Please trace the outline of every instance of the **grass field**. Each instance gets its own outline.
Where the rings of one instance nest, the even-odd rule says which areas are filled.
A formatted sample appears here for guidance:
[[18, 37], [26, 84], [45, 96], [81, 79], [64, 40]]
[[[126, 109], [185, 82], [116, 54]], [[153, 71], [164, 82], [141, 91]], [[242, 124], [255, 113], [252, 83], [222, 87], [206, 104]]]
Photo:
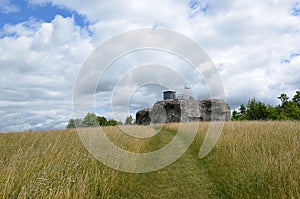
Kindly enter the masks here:
[[[210, 154], [203, 159], [198, 158], [199, 149], [204, 138], [209, 123], [200, 123], [197, 136], [188, 151], [177, 161], [164, 169], [144, 174], [134, 174], [121, 172], [108, 168], [92, 157], [84, 147], [79, 138], [76, 130], [69, 130], [38, 132], [32, 132], [0, 134], [0, 198], [300, 198], [300, 122], [227, 122], [224, 127], [223, 132], [217, 144]], [[167, 124], [161, 132], [149, 139], [133, 139], [128, 136], [124, 136], [118, 127], [108, 127], [104, 128], [109, 138], [124, 149], [137, 152], [147, 152], [163, 147], [173, 139], [179, 124]], [[151, 131], [150, 127], [142, 127], [134, 126], [132, 131]]]

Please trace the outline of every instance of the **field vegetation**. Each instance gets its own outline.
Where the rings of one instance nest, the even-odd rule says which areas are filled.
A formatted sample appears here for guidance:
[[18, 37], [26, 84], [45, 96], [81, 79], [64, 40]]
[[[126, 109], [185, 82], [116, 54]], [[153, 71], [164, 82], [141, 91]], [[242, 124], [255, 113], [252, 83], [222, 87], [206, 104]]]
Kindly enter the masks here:
[[[0, 198], [300, 198], [300, 122], [287, 121], [283, 122], [238, 121], [226, 123], [221, 136], [215, 147], [210, 154], [203, 159], [198, 158], [199, 149], [202, 143], [208, 128], [208, 123], [199, 123], [198, 133], [193, 143], [183, 156], [174, 163], [163, 169], [153, 172], [142, 174], [125, 173], [111, 169], [102, 164], [90, 155], [81, 142], [75, 129], [39, 132], [7, 133], [0, 134]], [[118, 126], [108, 126], [103, 128], [108, 137], [118, 145], [127, 150], [138, 152], [149, 152], [162, 147], [169, 143], [176, 134], [179, 124], [167, 124], [162, 128], [161, 132], [148, 139], [139, 139], [124, 135]], [[152, 127], [130, 126], [132, 131], [148, 131], [151, 135]]]

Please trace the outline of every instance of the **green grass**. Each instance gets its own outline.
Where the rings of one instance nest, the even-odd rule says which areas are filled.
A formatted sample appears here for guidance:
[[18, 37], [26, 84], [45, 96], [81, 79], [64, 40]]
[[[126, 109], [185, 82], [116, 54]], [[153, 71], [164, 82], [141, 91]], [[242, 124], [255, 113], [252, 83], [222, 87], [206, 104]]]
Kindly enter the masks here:
[[[200, 160], [198, 154], [208, 127], [208, 123], [200, 123], [195, 141], [183, 156], [174, 163], [161, 170], [144, 174], [133, 174], [121, 172], [108, 168], [92, 157], [83, 146], [75, 130], [68, 130], [41, 132], [35, 132], [0, 134], [0, 198], [300, 198], [300, 122], [227, 122], [216, 146], [208, 156]], [[178, 124], [167, 124], [161, 132], [149, 139], [133, 139], [125, 134], [117, 127], [108, 127], [104, 129], [109, 138], [119, 146], [127, 150], [138, 152], [147, 152], [156, 150], [163, 147], [172, 140], [178, 128]], [[150, 127], [136, 127], [129, 127], [134, 131], [152, 131]]]

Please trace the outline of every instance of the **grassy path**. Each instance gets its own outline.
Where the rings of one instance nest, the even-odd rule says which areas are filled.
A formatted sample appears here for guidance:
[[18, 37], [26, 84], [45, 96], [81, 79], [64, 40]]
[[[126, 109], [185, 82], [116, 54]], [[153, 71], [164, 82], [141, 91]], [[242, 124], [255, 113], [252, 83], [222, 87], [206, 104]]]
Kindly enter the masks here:
[[[180, 159], [165, 168], [151, 173], [139, 174], [123, 173], [107, 167], [92, 156], [83, 145], [74, 129], [43, 132], [36, 132], [0, 134], [0, 198], [99, 198], [219, 198], [285, 198], [300, 198], [300, 122], [230, 122], [225, 125], [221, 136], [213, 150], [203, 161], [198, 158], [199, 149], [208, 127], [208, 123], [200, 123], [198, 133], [192, 145]], [[108, 127], [104, 128], [113, 140], [125, 149], [138, 152], [147, 152], [156, 150], [164, 146], [171, 141], [178, 128], [178, 124], [167, 124], [161, 133], [148, 139], [135, 139], [123, 133], [118, 127]], [[133, 126], [129, 129], [138, 132], [143, 131], [147, 132], [150, 128], [141, 126]], [[186, 131], [188, 135], [190, 129], [195, 129], [192, 124]], [[182, 137], [182, 142], [186, 141]], [[180, 146], [180, 142], [176, 143]]]
[[[0, 134], [0, 198], [215, 198], [211, 190], [213, 186], [202, 163], [198, 158], [199, 146], [192, 147], [178, 160], [174, 163], [163, 169], [153, 172], [142, 174], [123, 173], [109, 168], [103, 165], [89, 154], [80, 141], [79, 138], [74, 130], [56, 131], [38, 133]], [[165, 129], [149, 142], [141, 143], [146, 147], [148, 151], [155, 150], [164, 146], [172, 139], [176, 132], [171, 130]], [[130, 147], [134, 145], [135, 141], [131, 142], [125, 137], [120, 137], [119, 141]], [[118, 139], [118, 134], [121, 134], [116, 127], [106, 128]]]
[[[114, 197], [124, 198], [125, 195], [128, 198], [217, 198], [217, 196], [213, 194], [213, 185], [208, 176], [207, 172], [198, 156], [199, 146], [192, 146], [179, 160], [165, 168], [157, 171], [144, 174], [127, 174], [123, 173], [119, 174], [120, 178], [124, 179], [124, 184], [118, 184], [116, 192], [120, 194], [113, 196]], [[156, 139], [154, 143], [157, 146], [151, 146], [154, 148], [159, 148], [165, 146], [173, 137], [175, 133], [167, 130], [164, 130]]]

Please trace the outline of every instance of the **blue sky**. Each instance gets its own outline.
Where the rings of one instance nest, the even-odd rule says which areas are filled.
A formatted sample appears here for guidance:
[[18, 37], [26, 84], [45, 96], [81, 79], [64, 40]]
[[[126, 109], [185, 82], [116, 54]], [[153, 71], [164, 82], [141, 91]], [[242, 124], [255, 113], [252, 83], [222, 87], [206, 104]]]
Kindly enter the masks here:
[[[79, 0], [29, 0], [25, 1], [9, 0], [0, 0], [0, 131], [21, 131], [31, 129], [36, 130], [64, 128], [68, 120], [73, 117], [72, 112], [72, 101], [74, 82], [84, 62], [95, 49], [108, 39], [124, 32], [146, 27], [156, 29], [165, 28], [184, 35], [203, 47], [215, 65], [222, 79], [227, 102], [234, 108], [254, 97], [269, 104], [278, 104], [277, 96], [284, 92], [292, 97], [296, 90], [300, 90], [300, 11], [300, 1], [296, 0], [263, 1], [259, 0], [248, 1], [210, 0], [164, 0], [145, 1], [141, 0], [123, 1], [114, 0], [108, 1], [90, 1], [84, 4]], [[192, 72], [184, 62], [176, 57], [160, 52], [147, 51], [126, 56], [112, 66], [101, 81], [100, 89], [95, 91], [97, 108], [97, 114], [123, 121], [128, 114], [134, 115], [137, 108], [145, 108], [153, 103], [161, 94], [164, 85], [156, 86], [142, 85], [132, 96], [128, 96], [126, 92], [118, 93], [117, 108], [117, 113], [112, 113], [112, 97], [116, 82], [125, 77], [131, 78], [130, 68], [153, 63], [160, 63], [169, 66], [179, 73], [189, 75], [191, 90], [195, 91], [198, 97], [209, 97], [205, 83], [196, 73]], [[153, 70], [142, 74], [134, 81], [140, 81], [152, 75]], [[184, 92], [183, 85], [174, 83], [174, 87], [180, 92]], [[124, 90], [134, 82], [125, 81]], [[158, 78], [170, 78], [167, 73]], [[84, 85], [88, 90], [91, 85]]]
[[14, 8], [16, 9], [9, 12], [0, 12], [0, 26], [2, 29], [5, 24], [16, 24], [22, 22], [27, 21], [31, 18], [33, 18], [39, 21], [47, 22], [51, 22], [54, 18], [56, 15], [60, 15], [64, 17], [74, 17], [74, 22], [75, 20], [76, 25], [83, 27], [87, 25], [87, 21], [84, 16], [79, 14], [75, 11], [59, 6], [52, 5], [51, 3], [47, 3], [40, 5], [33, 5], [25, 1], [19, 0], [21, 1], [15, 0], [14, 1], [10, 1], [10, 5], [15, 7]]

